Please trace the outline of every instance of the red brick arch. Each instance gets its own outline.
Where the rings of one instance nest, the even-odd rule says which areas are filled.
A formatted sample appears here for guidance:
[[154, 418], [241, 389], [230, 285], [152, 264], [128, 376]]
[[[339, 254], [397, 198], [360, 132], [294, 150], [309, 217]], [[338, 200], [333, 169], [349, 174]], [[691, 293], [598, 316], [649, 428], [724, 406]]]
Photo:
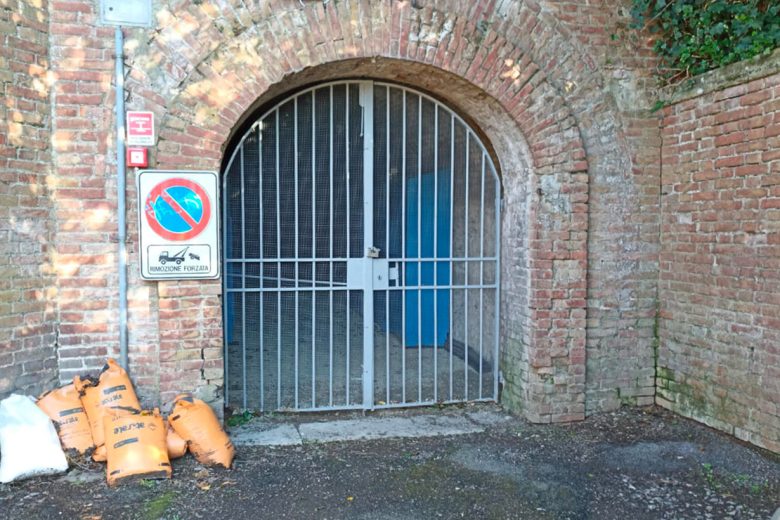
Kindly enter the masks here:
[[[387, 79], [390, 75], [431, 91], [470, 116], [493, 143], [503, 173], [506, 202], [514, 207], [505, 213], [503, 269], [511, 275], [504, 278], [502, 340], [506, 403], [521, 407], [529, 419], [545, 422], [584, 418], [585, 368], [585, 336], [588, 210], [588, 164], [581, 131], [574, 116], [592, 79], [570, 50], [560, 59], [555, 55], [565, 40], [530, 3], [503, 8], [506, 22], [483, 23], [482, 13], [495, 10], [495, 1], [438, 3], [436, 9], [423, 2], [369, 2], [365, 0], [325, 3], [269, 2], [251, 12], [215, 13], [186, 1], [152, 40], [139, 47], [133, 59], [130, 85], [132, 107], [155, 110], [161, 123], [155, 160], [157, 168], [220, 168], [224, 150], [234, 128], [260, 101], [306, 80], [361, 75]], [[188, 371], [192, 384], [220, 385], [222, 376], [219, 284], [160, 283], [159, 287], [160, 391], [164, 401], [183, 385], [178, 372], [175, 387], [165, 374], [187, 370], [188, 350], [201, 352], [200, 372]], [[181, 310], [181, 297], [190, 298], [191, 310]], [[181, 335], [182, 321], [186, 315], [189, 334]]]

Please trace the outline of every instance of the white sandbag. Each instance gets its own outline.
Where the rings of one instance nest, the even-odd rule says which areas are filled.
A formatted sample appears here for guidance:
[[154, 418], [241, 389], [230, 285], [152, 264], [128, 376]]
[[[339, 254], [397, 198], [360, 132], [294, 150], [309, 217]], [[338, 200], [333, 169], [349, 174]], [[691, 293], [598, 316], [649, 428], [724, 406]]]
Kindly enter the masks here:
[[65, 472], [69, 466], [61, 446], [57, 433], [51, 420], [41, 409], [36, 406], [31, 397], [14, 394], [0, 402], [0, 451], [2, 455], [0, 459], [0, 483], [6, 483], [16, 480], [33, 476]]

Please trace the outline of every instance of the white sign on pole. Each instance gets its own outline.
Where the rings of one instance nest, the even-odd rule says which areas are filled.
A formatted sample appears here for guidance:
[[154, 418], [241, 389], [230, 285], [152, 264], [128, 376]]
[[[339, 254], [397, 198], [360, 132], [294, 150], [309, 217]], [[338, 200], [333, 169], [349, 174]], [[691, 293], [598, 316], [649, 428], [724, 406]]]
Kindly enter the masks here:
[[145, 111], [128, 111], [126, 114], [126, 145], [131, 146], [153, 146], [155, 142], [154, 112]]
[[100, 22], [105, 25], [124, 26], [152, 27], [152, 4], [151, 0], [100, 0]]
[[216, 172], [206, 171], [183, 171], [143, 170], [138, 174], [139, 234], [141, 265], [141, 278], [149, 280], [184, 279], [214, 279], [220, 277], [219, 228], [219, 207], [218, 176]]

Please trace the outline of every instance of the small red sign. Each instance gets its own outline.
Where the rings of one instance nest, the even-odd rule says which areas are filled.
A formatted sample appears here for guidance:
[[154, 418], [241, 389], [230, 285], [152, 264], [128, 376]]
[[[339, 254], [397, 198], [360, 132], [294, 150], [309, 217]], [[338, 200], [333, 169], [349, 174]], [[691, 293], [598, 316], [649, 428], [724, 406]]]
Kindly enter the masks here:
[[144, 168], [148, 166], [148, 150], [145, 148], [135, 148], [131, 147], [126, 149], [126, 161], [127, 165], [131, 167], [135, 167]]
[[130, 145], [153, 146], [155, 141], [154, 128], [154, 114], [151, 112], [129, 111], [126, 115], [127, 129], [126, 144]]

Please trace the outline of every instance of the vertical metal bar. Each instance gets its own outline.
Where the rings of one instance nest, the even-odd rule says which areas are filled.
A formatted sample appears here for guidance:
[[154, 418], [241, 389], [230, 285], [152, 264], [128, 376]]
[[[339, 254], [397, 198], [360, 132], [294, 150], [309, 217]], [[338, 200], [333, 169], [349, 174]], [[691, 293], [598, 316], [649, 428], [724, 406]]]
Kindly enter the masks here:
[[483, 304], [484, 282], [484, 201], [485, 165], [485, 155], [483, 151], [481, 159], [481, 175], [480, 202], [480, 279], [479, 300], [479, 393], [478, 393], [480, 400], [482, 397], [483, 365], [483, 339], [484, 335], [483, 324]]
[[281, 281], [282, 277], [281, 268], [281, 240], [280, 207], [280, 169], [279, 148], [280, 136], [279, 109], [274, 110], [275, 124], [275, 144], [276, 152], [275, 157], [276, 175], [276, 231], [277, 253], [277, 313], [277, 409], [281, 408], [281, 386], [282, 382], [281, 373], [281, 354], [282, 342], [281, 337], [282, 333], [281, 318]]
[[[385, 151], [386, 159], [386, 219], [385, 223], [386, 227], [386, 256], [389, 267], [390, 251], [390, 154], [390, 87], [386, 85], [386, 147]], [[386, 383], [386, 403], [390, 404], [390, 320], [390, 289], [386, 291], [385, 309], [386, 315], [385, 347], [386, 353], [385, 361]], [[395, 284], [398, 285], [398, 280]]]
[[295, 264], [294, 281], [296, 290], [294, 291], [295, 305], [294, 320], [295, 324], [294, 339], [294, 367], [295, 371], [294, 380], [295, 385], [294, 392], [294, 406], [296, 410], [299, 409], [299, 307], [299, 291], [300, 287], [299, 272], [299, 265], [297, 261], [299, 257], [299, 236], [298, 223], [299, 219], [298, 184], [298, 96], [293, 99], [293, 112], [294, 116], [293, 120], [294, 146], [293, 162], [294, 170], [294, 201], [295, 213], [294, 232], [295, 236], [294, 243], [294, 257], [296, 260]]
[[351, 345], [351, 293], [352, 291], [348, 288], [346, 292], [346, 369], [345, 378], [346, 382], [345, 387], [345, 403], [348, 407], [350, 404], [350, 367]]
[[[242, 142], [240, 149], [240, 188], [241, 210], [241, 238], [242, 258], [246, 259], [245, 221], [246, 223], [245, 198], [245, 175], [244, 146]], [[246, 371], [247, 367], [246, 356], [246, 293], [242, 291], [241, 295], [242, 305], [242, 333], [241, 337], [242, 345], [242, 400], [243, 408], [247, 409], [247, 390]], [[246, 262], [242, 262], [241, 267], [242, 289], [246, 289]]]
[[417, 336], [418, 342], [417, 348], [418, 354], [418, 402], [422, 401], [422, 309], [422, 292], [421, 288], [422, 284], [422, 239], [421, 235], [422, 229], [422, 144], [422, 114], [423, 110], [422, 101], [422, 96], [418, 94], [418, 115], [417, 174], [417, 196], [418, 200], [417, 217], [417, 251], [418, 255], [417, 266], [418, 285], [417, 292], [417, 311], [418, 317], [417, 322], [418, 332]]
[[265, 292], [264, 283], [265, 279], [264, 272], [264, 239], [264, 218], [263, 175], [263, 158], [262, 135], [263, 128], [262, 124], [257, 126], [258, 138], [258, 169], [259, 213], [259, 255], [260, 259], [259, 270], [260, 278], [259, 285], [260, 289], [259, 296], [259, 345], [260, 367], [260, 412], [264, 411], [264, 303], [264, 296]]
[[311, 366], [312, 387], [311, 392], [312, 408], [316, 408], [316, 398], [315, 394], [316, 386], [316, 305], [317, 293], [315, 289], [317, 285], [316, 240], [316, 135], [316, 103], [315, 90], [311, 90], [312, 113], [311, 120], [311, 133], [312, 163], [311, 167], [312, 177], [311, 189], [312, 193], [312, 250], [311, 254], [312, 258], [312, 321], [311, 332], [312, 336], [311, 340], [312, 368]]
[[334, 210], [333, 203], [333, 169], [334, 141], [333, 118], [333, 85], [330, 85], [329, 90], [329, 180], [330, 186], [329, 195], [330, 199], [329, 206], [330, 213], [329, 220], [329, 282], [329, 305], [330, 309], [329, 334], [329, 406], [333, 406], [333, 343], [334, 329], [333, 298], [334, 294], [333, 285], [334, 264], [333, 255], [333, 230], [334, 226], [333, 217]]
[[[401, 155], [402, 165], [402, 205], [401, 228], [401, 254], [402, 260], [400, 263], [399, 277], [403, 279], [403, 286], [406, 286], [407, 255], [408, 251], [406, 245], [407, 205], [406, 196], [406, 140], [407, 136], [406, 125], [406, 90], [402, 88], [402, 151]], [[406, 402], [406, 328], [407, 324], [406, 315], [406, 288], [400, 290], [402, 302], [401, 360], [402, 362], [402, 402]]]
[[[501, 219], [500, 215], [501, 207], [501, 187], [497, 177], [493, 180], [495, 187], [495, 253], [496, 258], [495, 263], [495, 304], [494, 312], [495, 316], [494, 353], [493, 373], [494, 383], [494, 393], [493, 398], [497, 400], [499, 396], [499, 370], [500, 362], [499, 358], [500, 332], [500, 294], [501, 286], [500, 282], [501, 272], [501, 253], [500, 230]], [[492, 164], [491, 165], [491, 172], [495, 175]]]
[[[362, 124], [363, 144], [363, 197], [364, 245], [373, 244], [374, 189], [373, 157], [374, 149], [373, 136], [374, 132], [373, 111], [373, 82], [361, 82], [359, 86], [360, 90], [360, 102], [363, 112]], [[374, 261], [369, 259], [368, 268], [365, 272], [365, 281], [363, 303], [363, 405], [364, 409], [374, 409], [374, 324], [375, 320], [374, 313], [373, 268]]]
[[[465, 128], [466, 139], [465, 146], [465, 199], [464, 222], [465, 242], [464, 247], [465, 269], [464, 276], [465, 286], [469, 285], [469, 239], [468, 225], [469, 203], [470, 162], [470, 132]], [[464, 327], [465, 331], [464, 340], [464, 399], [468, 401], [468, 375], [469, 341], [468, 320], [469, 322], [468, 288], [464, 288]]]
[[439, 106], [434, 103], [434, 135], [433, 139], [434, 153], [434, 208], [433, 231], [434, 236], [433, 241], [433, 302], [434, 342], [433, 346], [434, 356], [434, 401], [438, 401], [438, 298], [438, 256], [438, 198], [439, 194], [438, 185], [438, 153], [439, 137], [438, 133], [439, 111]]
[[449, 220], [450, 224], [449, 265], [449, 295], [448, 293], [449, 304], [449, 399], [453, 401], [453, 378], [454, 374], [453, 363], [454, 339], [454, 322], [453, 318], [454, 298], [454, 263], [452, 259], [454, 256], [455, 232], [454, 219], [454, 186], [455, 176], [454, 172], [455, 144], [455, 119], [454, 114], [450, 113], [451, 123], [450, 164], [450, 213]]
[[[345, 84], [345, 109], [346, 113], [345, 120], [345, 158], [346, 206], [346, 255], [348, 259], [351, 258], [351, 248], [350, 225], [351, 216], [350, 197], [350, 116], [349, 93], [349, 84]], [[346, 297], [347, 306], [346, 313], [346, 355], [345, 391], [346, 405], [350, 406], [350, 368], [351, 346], [351, 291], [348, 286]], [[349, 270], [349, 261], [347, 264]]]
[[350, 93], [349, 82], [345, 86], [345, 108], [346, 112], [345, 119], [345, 168], [346, 196], [346, 254], [347, 258], [351, 258], [351, 237], [350, 233], [351, 221], [351, 212], [350, 189], [351, 185], [350, 178], [350, 106]]
[[222, 313], [224, 330], [223, 331], [224, 344], [223, 348], [224, 358], [224, 384], [225, 400], [226, 404], [230, 404], [230, 398], [229, 385], [230, 381], [229, 374], [229, 368], [230, 364], [228, 336], [230, 333], [228, 329], [230, 310], [230, 297], [228, 291], [228, 278], [230, 273], [227, 267], [227, 260], [229, 253], [227, 246], [227, 233], [228, 225], [227, 210], [229, 198], [227, 188], [227, 180], [232, 164], [232, 162], [225, 171], [222, 180], [222, 219], [223, 224], [222, 229], [223, 275], [222, 279], [223, 299], [223, 304]]

